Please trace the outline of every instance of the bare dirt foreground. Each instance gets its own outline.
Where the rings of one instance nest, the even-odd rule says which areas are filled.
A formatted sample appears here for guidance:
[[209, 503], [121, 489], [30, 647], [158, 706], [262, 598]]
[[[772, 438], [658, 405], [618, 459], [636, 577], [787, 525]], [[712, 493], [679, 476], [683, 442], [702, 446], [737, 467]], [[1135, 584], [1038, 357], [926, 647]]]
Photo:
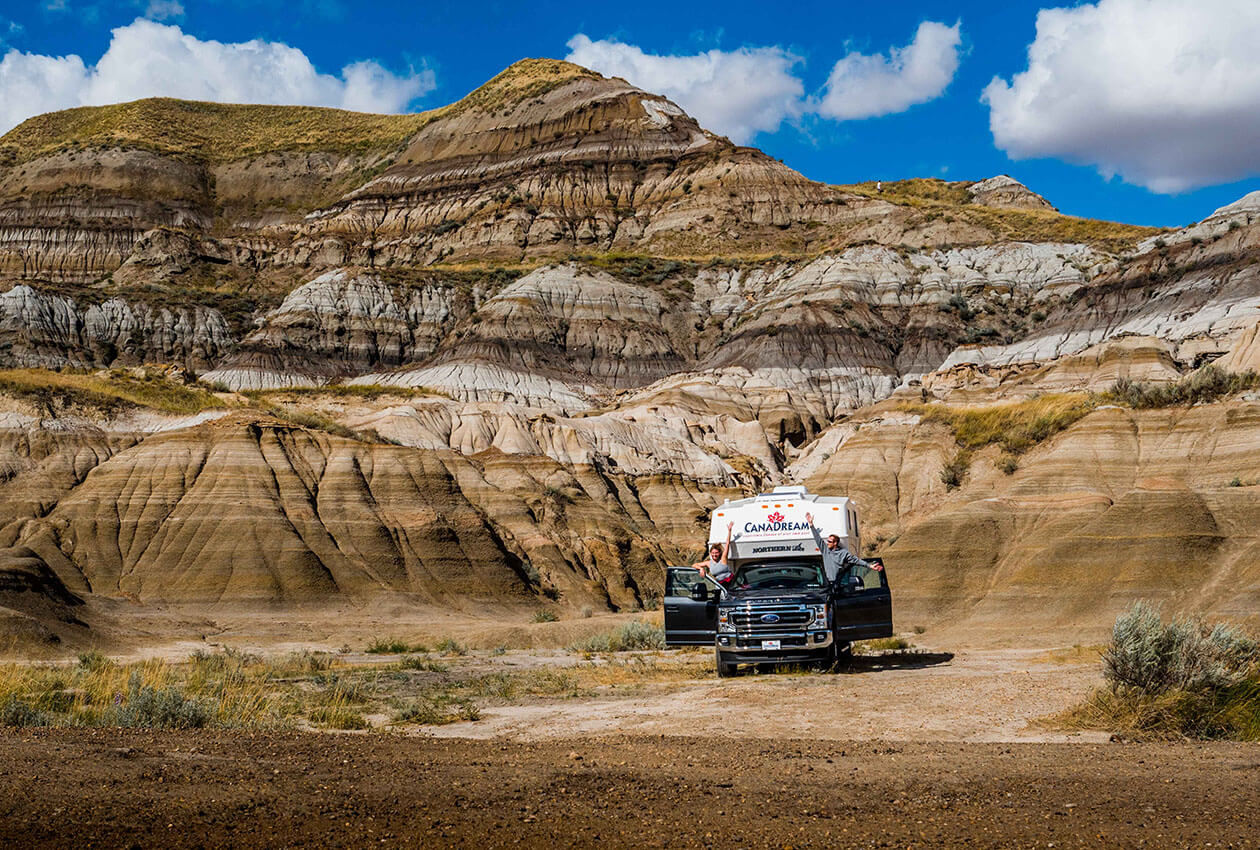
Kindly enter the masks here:
[[[694, 673], [564, 698], [542, 698], [484, 706], [479, 722], [362, 733], [17, 729], [0, 731], [0, 847], [254, 847], [258, 846], [587, 847], [867, 847], [1260, 846], [1260, 746], [1241, 744], [1129, 744], [1108, 741], [1106, 734], [1057, 731], [1036, 720], [1078, 702], [1098, 682], [1097, 661], [1078, 650], [1058, 651], [984, 651], [859, 659], [842, 674], [750, 675], [725, 681]], [[575, 657], [534, 652], [464, 658], [470, 668], [573, 664]], [[695, 653], [662, 658], [689, 671], [697, 668]]]
[[415, 846], [438, 847], [920, 846], [1037, 847], [1091, 846], [1254, 847], [1260, 840], [1260, 748], [1236, 745], [1178, 745], [829, 743], [777, 740], [732, 747], [715, 738], [602, 737], [531, 743], [300, 734], [135, 733], [65, 730], [0, 736], [0, 840], [4, 846], [93, 847]]

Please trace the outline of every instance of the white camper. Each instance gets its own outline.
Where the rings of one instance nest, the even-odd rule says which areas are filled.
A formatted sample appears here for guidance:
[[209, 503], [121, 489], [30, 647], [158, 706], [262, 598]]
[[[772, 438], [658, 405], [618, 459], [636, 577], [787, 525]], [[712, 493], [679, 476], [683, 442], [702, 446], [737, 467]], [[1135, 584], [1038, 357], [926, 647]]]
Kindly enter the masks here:
[[861, 549], [858, 508], [848, 497], [828, 497], [811, 494], [803, 486], [783, 486], [755, 497], [726, 502], [714, 510], [711, 516], [710, 543], [725, 543], [729, 523], [734, 523], [731, 533], [732, 542], [729, 560], [733, 569], [737, 569], [741, 561], [819, 555], [819, 547], [804, 517], [811, 513], [822, 540], [835, 533], [848, 551], [860, 556]]

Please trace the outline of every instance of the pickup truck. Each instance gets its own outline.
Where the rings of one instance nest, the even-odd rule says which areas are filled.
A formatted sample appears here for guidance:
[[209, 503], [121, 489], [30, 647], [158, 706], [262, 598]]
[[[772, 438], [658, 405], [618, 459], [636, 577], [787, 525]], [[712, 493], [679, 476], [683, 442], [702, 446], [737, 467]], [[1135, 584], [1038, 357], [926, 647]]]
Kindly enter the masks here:
[[726, 590], [691, 567], [667, 567], [664, 610], [667, 646], [714, 646], [719, 677], [733, 676], [741, 664], [769, 664], [811, 662], [833, 663], [851, 651], [851, 641], [893, 636], [891, 593], [886, 570], [878, 558], [867, 559], [882, 569], [853, 568], [840, 574], [834, 582], [827, 582], [820, 556], [741, 561]]

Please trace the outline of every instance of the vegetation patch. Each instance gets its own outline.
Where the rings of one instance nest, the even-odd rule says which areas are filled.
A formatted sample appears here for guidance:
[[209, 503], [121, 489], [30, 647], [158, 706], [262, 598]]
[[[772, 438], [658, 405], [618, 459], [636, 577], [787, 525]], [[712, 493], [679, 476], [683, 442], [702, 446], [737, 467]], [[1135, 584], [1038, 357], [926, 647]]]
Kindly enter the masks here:
[[989, 207], [973, 203], [965, 181], [948, 182], [932, 177], [882, 183], [878, 192], [874, 181], [838, 187], [846, 192], [918, 209], [928, 221], [938, 218], [971, 224], [985, 229], [1002, 239], [1036, 242], [1057, 242], [1084, 243], [1101, 250], [1116, 253], [1132, 250], [1142, 240], [1163, 231], [1155, 228], [1067, 216], [1049, 209], [1010, 209]]
[[1082, 393], [1047, 394], [1023, 401], [1004, 402], [990, 405], [961, 407], [935, 403], [906, 403], [899, 405], [899, 409], [919, 415], [923, 421], [940, 423], [950, 428], [960, 448], [974, 451], [996, 444], [1012, 455], [1018, 455], [1069, 427], [1093, 410], [1098, 405], [1098, 398]]
[[65, 370], [55, 371], [40, 369], [0, 369], [0, 392], [19, 398], [35, 406], [44, 418], [53, 418], [69, 408], [91, 409], [107, 414], [128, 408], [147, 408], [173, 414], [192, 414], [211, 409], [221, 409], [228, 406], [210, 391], [200, 386], [183, 383], [155, 370], [114, 370], [95, 372]]
[[1260, 373], [1251, 370], [1241, 373], [1232, 373], [1210, 364], [1173, 383], [1141, 383], [1122, 378], [1100, 397], [1105, 401], [1122, 404], [1135, 409], [1147, 409], [1189, 405], [1211, 402], [1253, 389], [1260, 388]]
[[1236, 626], [1184, 617], [1164, 622], [1159, 608], [1139, 601], [1116, 619], [1111, 642], [1103, 654], [1103, 670], [1107, 683], [1082, 704], [1055, 719], [1069, 727], [1106, 729], [1136, 739], [1192, 738], [1260, 741], [1260, 643]]
[[614, 630], [591, 636], [568, 647], [573, 651], [589, 654], [635, 650], [663, 649], [665, 645], [665, 636], [663, 627], [644, 622], [629, 622]]

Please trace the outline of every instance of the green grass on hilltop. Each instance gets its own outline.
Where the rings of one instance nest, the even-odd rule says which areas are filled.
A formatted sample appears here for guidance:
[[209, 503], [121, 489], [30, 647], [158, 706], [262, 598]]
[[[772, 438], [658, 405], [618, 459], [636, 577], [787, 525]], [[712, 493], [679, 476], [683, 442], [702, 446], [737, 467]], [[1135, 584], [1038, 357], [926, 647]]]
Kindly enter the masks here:
[[1087, 244], [1097, 249], [1119, 254], [1132, 250], [1140, 240], [1161, 233], [1162, 229], [1068, 216], [1049, 209], [1013, 209], [989, 207], [973, 203], [966, 181], [947, 182], [933, 177], [884, 182], [880, 191], [876, 191], [875, 182], [868, 182], [837, 187], [844, 191], [902, 206], [915, 207], [930, 221], [939, 218], [970, 224], [987, 229], [1000, 239], [1034, 242], [1062, 242]]
[[394, 115], [368, 114], [324, 107], [226, 104], [155, 98], [104, 106], [80, 107], [32, 117], [0, 138], [0, 165], [22, 162], [60, 150], [112, 147], [139, 148], [199, 158], [213, 163], [232, 161], [276, 151], [386, 152], [397, 148], [431, 121], [475, 108], [489, 112], [538, 96], [570, 80], [583, 77], [600, 78], [598, 74], [570, 63], [545, 59], [528, 59], [517, 62], [458, 102], [422, 113]]

